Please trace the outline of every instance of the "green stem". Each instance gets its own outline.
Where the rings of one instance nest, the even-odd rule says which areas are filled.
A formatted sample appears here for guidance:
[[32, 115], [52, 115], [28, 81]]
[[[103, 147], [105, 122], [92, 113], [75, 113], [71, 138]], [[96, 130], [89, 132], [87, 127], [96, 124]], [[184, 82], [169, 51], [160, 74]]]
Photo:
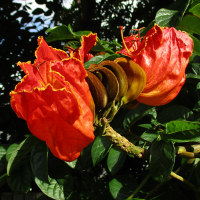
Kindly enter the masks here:
[[181, 176], [172, 171], [170, 175], [172, 175], [170, 176], [184, 183], [190, 187], [193, 191], [196, 191], [196, 187], [191, 183], [187, 180], [185, 179]]
[[[177, 154], [182, 157], [189, 158], [200, 158], [200, 145], [198, 144], [199, 145], [194, 145], [188, 146], [184, 147], [186, 146], [178, 146], [177, 149]], [[189, 149], [192, 151], [187, 151], [187, 149]]]
[[126, 151], [128, 153], [138, 157], [141, 158], [145, 152], [145, 149], [140, 147], [136, 146], [124, 137], [122, 136], [118, 133], [111, 127], [107, 121], [107, 119], [103, 118], [103, 124], [105, 124], [105, 131], [102, 135], [108, 137], [111, 141], [113, 143], [117, 146], [124, 151]]

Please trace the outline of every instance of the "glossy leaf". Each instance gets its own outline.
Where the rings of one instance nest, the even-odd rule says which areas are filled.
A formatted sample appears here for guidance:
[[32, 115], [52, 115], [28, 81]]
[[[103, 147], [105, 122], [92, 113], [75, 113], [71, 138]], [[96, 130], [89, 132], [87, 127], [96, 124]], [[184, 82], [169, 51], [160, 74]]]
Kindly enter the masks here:
[[113, 44], [107, 41], [105, 41], [98, 39], [98, 41], [96, 45], [94, 47], [93, 45], [92, 51], [97, 52], [103, 52], [112, 53], [110, 54], [115, 53], [112, 49], [113, 48]]
[[47, 30], [46, 33], [47, 31], [48, 35], [46, 39], [47, 42], [55, 41], [60, 40], [73, 39], [73, 36], [66, 25], [59, 25], [61, 26], [56, 26]]
[[130, 196], [134, 191], [137, 187], [137, 185], [136, 181], [134, 177], [130, 175], [126, 175], [124, 176], [118, 176], [110, 181], [109, 184], [109, 190], [113, 198], [117, 200], [123, 200]]
[[68, 24], [68, 29], [73, 36], [74, 38], [81, 39], [81, 36], [90, 34], [92, 32], [90, 31], [80, 31], [74, 32], [70, 24]]
[[19, 144], [14, 143], [12, 144], [8, 147], [8, 148], [6, 152], [6, 159], [7, 161], [11, 158], [10, 157], [15, 150], [16, 150], [19, 145]]
[[200, 90], [200, 82], [198, 82], [196, 86], [196, 89], [199, 90]]
[[78, 49], [81, 45], [81, 43], [80, 42], [75, 40], [72, 40], [70, 41], [65, 44], [65, 48], [63, 48], [67, 50], [68, 48], [68, 46], [74, 49]]
[[152, 144], [150, 152], [150, 173], [154, 179], [160, 182], [165, 181], [169, 176], [173, 168], [175, 160], [175, 150], [174, 145], [172, 142], [168, 141], [156, 141]]
[[120, 150], [116, 148], [111, 148], [111, 150], [109, 152], [107, 159], [107, 165], [109, 170], [112, 174], [116, 174], [120, 169], [123, 165], [125, 161], [126, 157], [126, 153], [125, 152]]
[[193, 53], [194, 53], [199, 56], [200, 56], [200, 40], [195, 37], [192, 35], [189, 36], [193, 39], [194, 44]]
[[200, 17], [200, 3], [197, 4], [193, 5], [195, 6], [191, 6], [191, 9], [190, 7], [189, 12], [196, 16]]
[[171, 10], [163, 8], [159, 10], [156, 14], [156, 15], [155, 19], [157, 24], [161, 26], [170, 26], [177, 25], [179, 20], [178, 11], [176, 10]]
[[200, 64], [198, 63], [191, 63], [191, 67], [192, 73], [196, 75], [200, 75]]
[[192, 74], [193, 73], [188, 73], [186, 76], [186, 78], [190, 78], [200, 80], [200, 75]]
[[199, 30], [200, 24], [200, 18], [193, 15], [187, 15], [185, 16], [184, 16], [178, 27], [179, 28], [180, 26], [180, 29], [188, 32], [192, 34], [196, 34], [200, 35], [200, 28]]
[[92, 146], [91, 151], [92, 161], [94, 166], [98, 163], [105, 157], [109, 150], [111, 144], [109, 140], [105, 137], [102, 136], [98, 136], [95, 140]]
[[154, 118], [156, 118], [157, 114], [155, 108], [153, 107], [142, 104], [138, 104], [140, 105], [138, 106], [134, 109], [127, 112], [124, 118], [123, 125], [124, 129], [126, 129], [126, 130], [130, 128], [135, 122], [147, 115], [149, 115], [153, 117]]
[[66, 164], [73, 169], [75, 168], [77, 163], [78, 159], [75, 160], [71, 162], [67, 162], [65, 161]]
[[199, 142], [200, 140], [200, 124], [199, 122], [185, 121], [172, 121], [166, 124], [166, 134], [161, 135], [161, 136], [163, 139], [168, 140], [175, 142]]
[[140, 137], [146, 141], [151, 142], [153, 142], [157, 137], [158, 139], [158, 134], [154, 133], [144, 132]]
[[73, 169], [80, 170], [80, 171], [83, 170], [87, 169], [87, 170], [91, 168], [93, 165], [92, 166], [91, 150], [91, 146], [93, 145], [90, 145], [83, 149], [82, 153], [81, 151], [81, 154], [79, 158], [71, 162], [65, 162], [69, 167]]
[[105, 60], [113, 60], [119, 57], [121, 55], [115, 54], [110, 54], [106, 53], [105, 55], [99, 55], [92, 58], [88, 61], [85, 63], [84, 64], [85, 68], [87, 68], [92, 64], [98, 64]]
[[14, 192], [27, 193], [30, 189], [32, 181], [32, 174], [30, 166], [27, 164], [25, 165], [22, 166], [24, 167], [17, 169], [19, 170], [15, 170], [15, 173], [13, 173], [7, 178], [7, 182], [9, 186]]
[[168, 9], [162, 8], [156, 13], [155, 20], [157, 24], [161, 26], [174, 27], [179, 24], [185, 12], [189, 5], [190, 1], [191, 0], [185, 0], [183, 1], [177, 1], [172, 7], [171, 5], [171, 9]]
[[184, 106], [180, 105], [173, 105], [169, 106], [166, 106], [158, 115], [157, 119], [160, 123], [164, 123], [174, 120], [192, 120], [194, 119], [194, 115], [192, 111], [188, 108]]
[[32, 146], [35, 145], [35, 144], [38, 140], [33, 136], [28, 136], [25, 140], [21, 142], [17, 148], [13, 151], [8, 161], [7, 168], [7, 174], [10, 175], [10, 174], [15, 167], [19, 166], [28, 153], [32, 150]]
[[200, 99], [195, 105], [193, 109], [195, 110], [193, 111], [200, 112]]
[[59, 182], [55, 179], [49, 177], [48, 183], [41, 180], [36, 177], [35, 178], [35, 182], [42, 192], [47, 195], [47, 196], [52, 198], [54, 199], [65, 200], [63, 185], [58, 183]]
[[34, 176], [43, 181], [49, 182], [48, 181], [48, 153], [46, 144], [44, 142], [40, 142], [39, 144], [34, 146], [31, 152], [31, 165], [32, 171]]

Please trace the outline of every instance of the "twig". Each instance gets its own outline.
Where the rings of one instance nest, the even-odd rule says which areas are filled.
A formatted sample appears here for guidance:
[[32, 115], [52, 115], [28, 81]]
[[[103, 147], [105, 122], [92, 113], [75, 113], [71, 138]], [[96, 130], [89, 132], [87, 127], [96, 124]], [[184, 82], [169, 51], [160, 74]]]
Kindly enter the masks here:
[[[189, 158], [200, 158], [200, 146], [199, 144], [197, 145], [192, 145], [187, 147], [183, 146], [178, 146], [177, 149], [177, 154], [182, 157]], [[187, 151], [187, 148], [191, 149], [193, 151]]]
[[184, 183], [190, 187], [193, 191], [196, 191], [196, 187], [191, 183], [187, 180], [183, 178], [183, 177], [179, 175], [174, 172], [171, 172], [170, 176]]
[[121, 149], [127, 152], [128, 153], [138, 157], [141, 158], [145, 152], [145, 149], [140, 147], [136, 146], [124, 137], [122, 136], [113, 129], [109, 124], [105, 118], [103, 118], [103, 122], [105, 125], [105, 133], [104, 131], [103, 136], [109, 137], [109, 138], [111, 141], [112, 142]]

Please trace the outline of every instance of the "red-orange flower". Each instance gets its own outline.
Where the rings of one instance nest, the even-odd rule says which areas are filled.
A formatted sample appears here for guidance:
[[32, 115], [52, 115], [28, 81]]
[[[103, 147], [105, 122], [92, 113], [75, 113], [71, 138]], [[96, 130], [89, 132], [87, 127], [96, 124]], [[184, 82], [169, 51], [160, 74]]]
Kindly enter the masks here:
[[90, 53], [89, 52], [91, 49], [96, 43], [97, 39], [97, 35], [92, 33], [91, 33], [87, 36], [82, 36], [81, 45], [78, 49], [73, 49], [69, 48], [70, 56], [73, 57], [74, 57], [82, 61], [82, 63], [84, 63], [93, 57], [94, 56]]
[[91, 96], [88, 85], [85, 80], [86, 72], [81, 61], [75, 58], [69, 58], [67, 53], [61, 50], [55, 49], [47, 45], [47, 44], [42, 37], [38, 39], [39, 48], [36, 51], [36, 59], [34, 63], [29, 62], [19, 63], [18, 64], [26, 74], [20, 83], [18, 83], [14, 90], [10, 92], [11, 98], [11, 105], [18, 117], [26, 120], [28, 126], [33, 135], [46, 142], [47, 145], [55, 156], [63, 160], [72, 161], [78, 158], [82, 149], [94, 140], [93, 127], [93, 115], [90, 108]]
[[147, 83], [144, 89], [137, 100], [142, 103], [155, 106], [166, 104], [168, 103], [176, 97], [183, 85], [185, 81], [185, 70], [189, 61], [189, 57], [191, 56], [193, 48], [193, 42], [191, 38], [184, 32], [179, 31], [174, 28], [162, 28], [156, 25], [151, 29], [150, 29], [142, 41], [139, 36], [131, 36], [123, 38], [123, 47], [119, 53], [121, 53], [129, 57], [143, 68], [146, 74], [147, 79]]

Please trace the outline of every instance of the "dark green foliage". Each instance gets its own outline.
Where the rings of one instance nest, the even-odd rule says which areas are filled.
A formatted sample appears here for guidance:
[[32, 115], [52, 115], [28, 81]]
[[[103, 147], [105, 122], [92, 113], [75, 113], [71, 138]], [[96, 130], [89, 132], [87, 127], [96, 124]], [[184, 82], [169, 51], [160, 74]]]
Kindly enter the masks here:
[[[0, 77], [0, 191], [12, 191], [18, 193], [26, 193], [31, 190], [44, 192], [43, 199], [98, 200], [146, 199], [159, 200], [170, 199], [174, 200], [181, 199], [198, 199], [200, 194], [199, 188], [200, 184], [200, 161], [198, 153], [193, 160], [181, 157], [177, 151], [180, 146], [192, 153], [196, 151], [200, 141], [200, 17], [200, 0], [181, 0], [173, 1], [145, 0], [137, 2], [137, 6], [133, 9], [133, 1], [109, 0], [100, 1], [90, 0], [73, 1], [70, 8], [64, 8], [62, 0], [34, 0], [39, 5], [46, 5], [46, 10], [38, 7], [30, 11], [32, 5], [27, 3], [23, 4], [10, 0], [0, 2], [0, 12], [1, 16], [0, 25], [1, 29], [0, 44], [0, 58], [1, 62]], [[129, 35], [130, 29], [145, 26], [141, 32], [143, 36], [155, 23], [164, 26], [172, 26], [189, 33], [194, 42], [194, 50], [186, 71], [186, 82], [176, 99], [166, 106], [152, 107], [141, 104], [133, 110], [120, 109], [111, 124], [113, 128], [134, 144], [143, 148], [147, 151], [146, 157], [140, 159], [121, 150], [110, 142], [108, 138], [101, 136], [97, 136], [94, 142], [82, 151], [80, 158], [72, 162], [65, 162], [57, 159], [49, 151], [44, 142], [38, 140], [30, 134], [25, 122], [17, 118], [10, 107], [9, 100], [9, 94], [23, 75], [16, 63], [20, 61], [34, 61], [34, 52], [37, 46], [37, 36], [43, 36], [53, 46], [67, 50], [67, 46], [78, 48], [81, 43], [81, 36], [93, 32], [98, 33], [98, 43], [90, 51], [94, 54], [105, 51], [105, 55], [97, 55], [84, 64], [86, 68], [95, 63], [97, 64], [104, 60], [113, 60], [120, 55], [115, 54], [121, 47], [121, 40], [119, 26], [125, 26], [124, 35]], [[170, 174], [175, 171], [187, 181], [182, 181], [171, 178]], [[50, 16], [48, 24], [43, 19]]]

